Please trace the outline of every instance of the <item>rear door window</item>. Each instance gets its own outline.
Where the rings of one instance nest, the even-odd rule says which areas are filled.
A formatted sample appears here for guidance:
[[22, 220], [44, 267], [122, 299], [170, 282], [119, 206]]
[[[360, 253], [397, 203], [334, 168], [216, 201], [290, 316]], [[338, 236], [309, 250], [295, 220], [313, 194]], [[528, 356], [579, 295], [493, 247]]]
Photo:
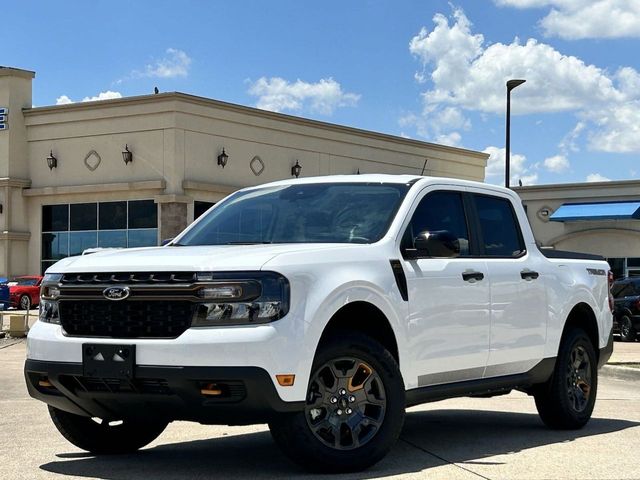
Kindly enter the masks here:
[[505, 198], [474, 194], [475, 204], [480, 232], [480, 242], [484, 256], [505, 258], [518, 257], [525, 253], [525, 246], [518, 222], [511, 201]]

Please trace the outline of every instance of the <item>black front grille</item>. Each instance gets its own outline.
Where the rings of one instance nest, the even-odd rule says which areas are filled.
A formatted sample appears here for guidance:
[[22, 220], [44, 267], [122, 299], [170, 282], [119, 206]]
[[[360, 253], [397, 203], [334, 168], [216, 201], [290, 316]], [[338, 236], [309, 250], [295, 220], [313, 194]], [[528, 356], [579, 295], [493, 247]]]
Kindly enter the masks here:
[[137, 379], [127, 380], [111, 378], [98, 378], [79, 376], [61, 375], [60, 380], [65, 386], [75, 392], [79, 391], [113, 393], [135, 393], [165, 395], [169, 395], [173, 393], [166, 380], [162, 379]]
[[188, 283], [196, 281], [196, 274], [192, 272], [118, 272], [116, 273], [80, 273], [64, 274], [61, 281], [62, 285], [85, 285], [98, 284], [102, 285], [113, 284], [136, 284], [140, 283], [155, 284], [165, 284]]
[[60, 300], [59, 307], [61, 323], [67, 335], [72, 336], [95, 337], [132, 338], [176, 338], [190, 327], [196, 304], [186, 301], [136, 301], [128, 300], [120, 301], [98, 300]]

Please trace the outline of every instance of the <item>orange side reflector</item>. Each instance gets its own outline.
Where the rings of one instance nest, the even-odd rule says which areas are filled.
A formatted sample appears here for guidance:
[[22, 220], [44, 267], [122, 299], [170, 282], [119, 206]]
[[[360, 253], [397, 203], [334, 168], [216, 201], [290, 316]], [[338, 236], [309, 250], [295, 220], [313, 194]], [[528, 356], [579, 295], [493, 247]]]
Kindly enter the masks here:
[[295, 381], [295, 375], [293, 374], [284, 374], [280, 375], [276, 375], [276, 378], [280, 386], [286, 387], [291, 386], [293, 386]]
[[218, 396], [222, 394], [222, 390], [215, 384], [210, 384], [203, 388], [201, 390], [201, 394], [207, 396]]
[[39, 380], [38, 385], [42, 387], [47, 387], [45, 388], [53, 387], [53, 385], [47, 380], [46, 380], [42, 379], [44, 380]]

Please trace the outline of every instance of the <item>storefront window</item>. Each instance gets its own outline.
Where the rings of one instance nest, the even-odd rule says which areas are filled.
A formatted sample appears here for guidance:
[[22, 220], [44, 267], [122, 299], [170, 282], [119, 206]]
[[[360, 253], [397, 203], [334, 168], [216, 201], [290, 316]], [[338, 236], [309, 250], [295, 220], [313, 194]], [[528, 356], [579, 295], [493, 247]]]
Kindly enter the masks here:
[[205, 213], [208, 209], [214, 205], [216, 204], [211, 202], [198, 201], [194, 201], [194, 220], [195, 220]]
[[110, 248], [144, 247], [157, 245], [158, 224], [157, 206], [153, 200], [127, 201], [54, 205], [46, 205], [42, 207], [42, 241], [41, 264], [42, 272], [59, 260], [69, 256], [80, 255], [85, 249], [97, 247]]

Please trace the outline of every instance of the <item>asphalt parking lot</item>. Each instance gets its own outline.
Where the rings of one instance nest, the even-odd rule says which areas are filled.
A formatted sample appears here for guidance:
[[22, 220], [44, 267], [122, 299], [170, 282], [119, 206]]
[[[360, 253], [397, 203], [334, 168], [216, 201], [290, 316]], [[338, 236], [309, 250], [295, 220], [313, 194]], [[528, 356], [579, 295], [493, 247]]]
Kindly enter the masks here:
[[[400, 441], [388, 457], [367, 472], [337, 478], [451, 479], [640, 479], [637, 453], [640, 442], [640, 374], [623, 374], [618, 378], [609, 373], [602, 378], [593, 420], [581, 431], [549, 431], [539, 421], [532, 399], [521, 393], [490, 399], [454, 399], [411, 408]], [[51, 423], [44, 405], [28, 397], [22, 376], [26, 345], [23, 340], [16, 343], [9, 341], [0, 346], [0, 479], [96, 478], [112, 480], [202, 478], [320, 478], [305, 473], [286, 459], [274, 445], [265, 426], [236, 427], [206, 426], [176, 421], [153, 443], [138, 454], [107, 457], [94, 457], [73, 447], [62, 438]], [[617, 358], [637, 358], [640, 353], [640, 342], [622, 345]]]

